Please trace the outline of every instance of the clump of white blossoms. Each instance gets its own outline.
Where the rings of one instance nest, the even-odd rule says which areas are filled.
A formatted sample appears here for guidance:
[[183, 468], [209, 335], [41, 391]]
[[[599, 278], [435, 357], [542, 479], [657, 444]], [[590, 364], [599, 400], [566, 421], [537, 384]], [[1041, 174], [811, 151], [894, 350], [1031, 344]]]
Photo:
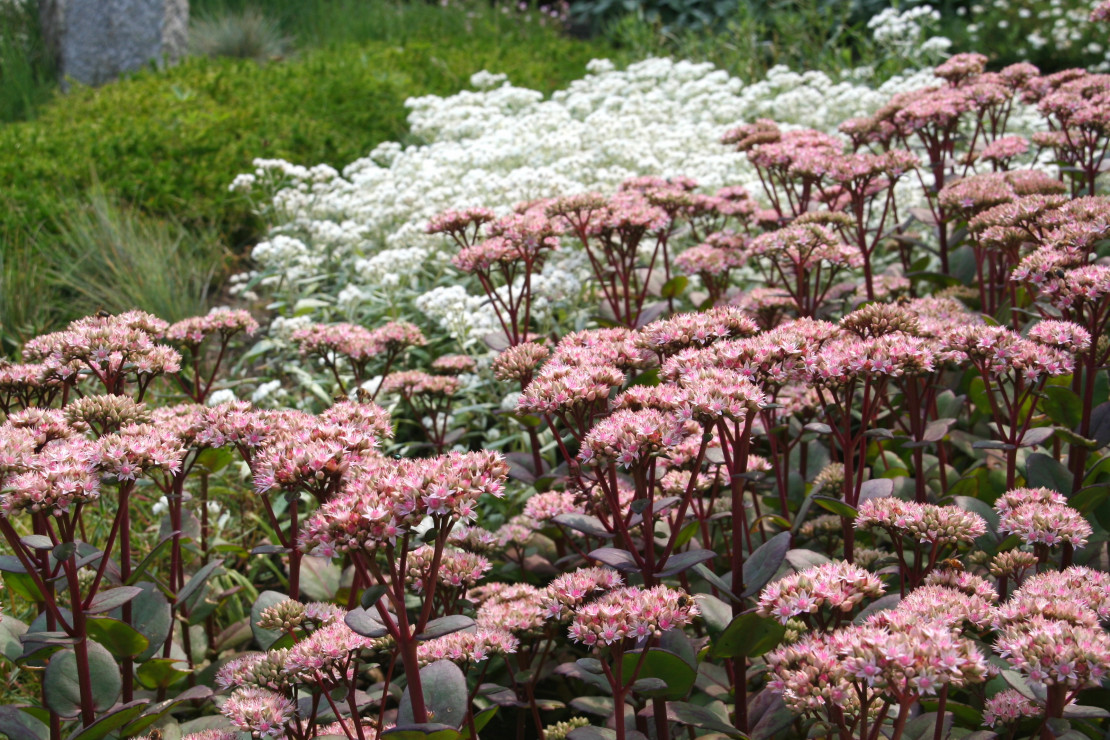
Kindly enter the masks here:
[[951, 40], [941, 36], [929, 35], [931, 30], [941, 21], [941, 14], [930, 5], [922, 5], [902, 11], [892, 8], [886, 8], [871, 18], [867, 26], [872, 32], [872, 37], [876, 44], [892, 54], [922, 66], [935, 63], [947, 53], [952, 45]]
[[[496, 318], [475, 284], [469, 293], [461, 276], [448, 265], [454, 250], [441, 235], [426, 234], [429, 218], [446, 210], [485, 206], [503, 215], [523, 201], [595, 191], [612, 194], [625, 179], [647, 175], [692, 177], [706, 193], [728, 185], [760, 192], [758, 177], [745, 155], [721, 143], [721, 134], [741, 122], [770, 117], [786, 127], [803, 126], [835, 134], [839, 122], [872, 113], [899, 91], [916, 89], [933, 81], [929, 70], [894, 78], [876, 87], [865, 69], [851, 81], [837, 82], [821, 72], [798, 73], [777, 66], [761, 81], [748, 85], [711, 65], [651, 58], [620, 70], [604, 59], [590, 62], [587, 75], [545, 99], [540, 92], [512, 86], [505, 76], [481, 71], [471, 81], [478, 89], [447, 97], [428, 96], [409, 100], [411, 132], [427, 143], [407, 147], [387, 142], [340, 172], [324, 167], [305, 168], [274, 160], [257, 160], [248, 187], [253, 197], [270, 197], [259, 205], [272, 224], [270, 237], [253, 251], [256, 270], [249, 279], [286, 299], [284, 305], [313, 311], [318, 320], [333, 320], [337, 308], [349, 319], [373, 320], [417, 310], [467, 347], [497, 328]], [[578, 291], [583, 266], [557, 251], [534, 288], [539, 320], [561, 309], [575, 315], [588, 310]]]

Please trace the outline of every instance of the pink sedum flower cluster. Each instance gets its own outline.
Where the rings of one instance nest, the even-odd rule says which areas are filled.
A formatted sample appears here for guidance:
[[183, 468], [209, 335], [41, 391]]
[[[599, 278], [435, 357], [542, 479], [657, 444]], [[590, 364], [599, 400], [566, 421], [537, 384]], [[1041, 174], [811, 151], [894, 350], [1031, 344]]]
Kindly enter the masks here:
[[760, 616], [774, 618], [782, 624], [799, 615], [805, 616], [826, 608], [834, 612], [850, 613], [866, 599], [879, 598], [886, 590], [878, 577], [859, 567], [843, 561], [837, 561], [816, 566], [783, 578], [765, 587], [760, 595], [757, 612]]
[[589, 646], [613, 644], [627, 638], [644, 638], [687, 625], [698, 615], [696, 604], [682, 591], [663, 586], [648, 588], [626, 586], [611, 591], [574, 609], [568, 633], [572, 640]]

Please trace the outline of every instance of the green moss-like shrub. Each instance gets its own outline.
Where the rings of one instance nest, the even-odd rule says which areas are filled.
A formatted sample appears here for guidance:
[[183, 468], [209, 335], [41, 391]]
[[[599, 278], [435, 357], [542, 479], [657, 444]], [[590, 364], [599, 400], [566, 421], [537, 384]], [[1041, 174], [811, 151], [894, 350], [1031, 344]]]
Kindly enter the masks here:
[[236, 174], [249, 170], [255, 157], [278, 157], [305, 164], [325, 162], [341, 167], [386, 140], [404, 140], [407, 128], [404, 102], [409, 96], [452, 93], [466, 86], [469, 75], [484, 68], [508, 73], [514, 82], [548, 92], [582, 75], [587, 60], [604, 54], [604, 47], [560, 37], [555, 31], [483, 10], [474, 14], [470, 35], [462, 24], [455, 34], [435, 41], [415, 35], [401, 45], [378, 42], [339, 45], [307, 51], [286, 61], [262, 66], [247, 60], [193, 58], [168, 71], [144, 71], [129, 79], [97, 89], [79, 89], [41, 109], [37, 120], [0, 126], [0, 182], [7, 184], [0, 195], [0, 226], [49, 224], [64, 195], [83, 191], [96, 181], [108, 192], [153, 214], [174, 216], [184, 222], [213, 224], [235, 244], [252, 236], [247, 206], [226, 189]]

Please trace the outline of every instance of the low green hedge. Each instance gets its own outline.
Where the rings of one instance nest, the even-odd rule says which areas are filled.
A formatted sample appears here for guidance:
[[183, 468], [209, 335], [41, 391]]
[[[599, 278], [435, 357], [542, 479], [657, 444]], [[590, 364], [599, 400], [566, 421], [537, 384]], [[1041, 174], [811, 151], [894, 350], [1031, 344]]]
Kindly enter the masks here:
[[14, 225], [36, 228], [54, 219], [60, 199], [99, 184], [107, 191], [156, 215], [171, 215], [185, 222], [214, 224], [235, 244], [253, 237], [245, 204], [226, 189], [236, 174], [249, 170], [255, 157], [282, 158], [305, 165], [325, 162], [340, 168], [385, 140], [406, 140], [405, 100], [410, 96], [453, 93], [466, 86], [471, 73], [483, 69], [508, 73], [514, 83], [550, 92], [583, 74], [586, 61], [609, 53], [602, 44], [562, 38], [556, 32], [487, 11], [476, 15], [474, 27], [451, 38], [414, 38], [401, 45], [377, 42], [317, 49], [262, 66], [250, 61], [194, 58], [166, 71], [149, 70], [98, 89], [79, 89], [54, 99], [33, 121], [0, 125], [0, 234]]

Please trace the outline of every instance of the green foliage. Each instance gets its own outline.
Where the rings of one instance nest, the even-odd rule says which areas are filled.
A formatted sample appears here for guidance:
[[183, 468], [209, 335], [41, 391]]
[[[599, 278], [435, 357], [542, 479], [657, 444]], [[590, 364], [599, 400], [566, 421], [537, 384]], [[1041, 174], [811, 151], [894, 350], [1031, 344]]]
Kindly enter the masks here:
[[943, 33], [955, 42], [954, 51], [976, 51], [990, 55], [993, 65], [999, 67], [1022, 61], [1032, 62], [1047, 73], [1077, 67], [1106, 67], [1110, 62], [1110, 51], [1105, 24], [1091, 23], [1088, 16], [1096, 3], [1091, 0], [996, 0], [992, 2], [970, 2], [966, 0], [948, 0], [938, 5], [943, 15]]
[[710, 62], [749, 82], [759, 79], [773, 66], [784, 65], [796, 70], [816, 70], [835, 75], [863, 65], [883, 66], [884, 62], [869, 42], [865, 18], [861, 20], [853, 12], [853, 3], [826, 3], [821, 0], [769, 0], [759, 3], [732, 3], [728, 12], [701, 27], [668, 22], [643, 5], [633, 13], [611, 20], [605, 27], [605, 36], [635, 59], [655, 55]]
[[[386, 140], [404, 140], [407, 128], [404, 101], [413, 95], [454, 93], [466, 85], [471, 74], [482, 69], [508, 72], [515, 83], [549, 92], [580, 76], [588, 59], [607, 54], [603, 45], [565, 39], [554, 32], [493, 11], [393, 6], [373, 2], [349, 21], [353, 28], [363, 19], [376, 24], [383, 40], [330, 46], [285, 62], [262, 67], [246, 60], [193, 58], [170, 70], [146, 70], [131, 78], [96, 89], [78, 89], [40, 112], [38, 120], [0, 127], [0, 145], [7, 154], [0, 162], [0, 180], [7, 184], [0, 200], [0, 233], [19, 221], [30, 227], [51, 221], [60, 208], [60, 193], [82, 192], [99, 179], [105, 190], [156, 215], [172, 214], [188, 225], [213, 223], [236, 244], [251, 240], [255, 226], [246, 203], [226, 189], [236, 174], [250, 170], [254, 157], [277, 157], [300, 163], [345, 165]], [[417, 24], [433, 10], [439, 21], [422, 27]], [[304, 33], [310, 33], [314, 24], [307, 18]]]
[[38, 20], [37, 4], [33, 2], [5, 2], [0, 5], [0, 123], [27, 119], [31, 117], [36, 107], [51, 97], [55, 88], [53, 63], [45, 49]]
[[36, 257], [33, 245], [34, 235], [27, 229], [7, 225], [0, 227], [0, 356], [7, 356], [16, 352], [24, 342], [40, 333], [50, 322], [50, 308], [41, 298], [45, 294], [47, 279], [42, 265]]

